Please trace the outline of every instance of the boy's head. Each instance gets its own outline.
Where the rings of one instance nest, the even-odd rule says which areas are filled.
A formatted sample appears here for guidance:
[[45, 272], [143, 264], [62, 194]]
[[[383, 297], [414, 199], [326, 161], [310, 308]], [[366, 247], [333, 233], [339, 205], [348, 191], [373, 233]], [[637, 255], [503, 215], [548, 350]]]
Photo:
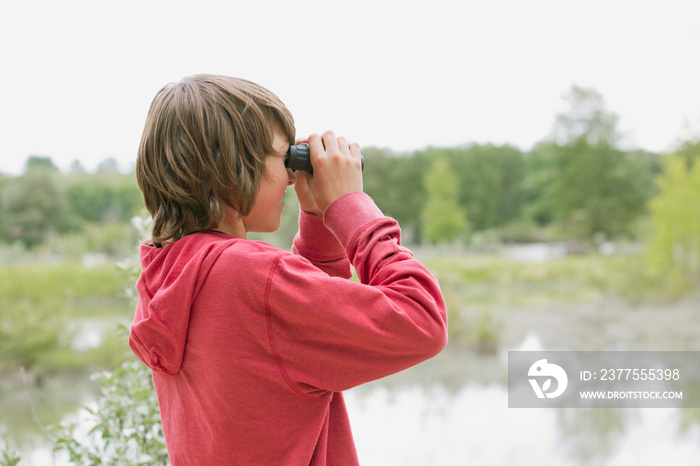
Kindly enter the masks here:
[[167, 85], [160, 90], [151, 104], [138, 152], [136, 167], [137, 182], [143, 194], [145, 205], [153, 217], [152, 242], [156, 247], [178, 239], [190, 232], [215, 228], [223, 219], [222, 201], [246, 216], [254, 204], [261, 178], [265, 174], [265, 159], [275, 152], [272, 145], [275, 124], [292, 144], [295, 138], [294, 122], [291, 114], [278, 97], [266, 89], [252, 82], [230, 77], [207, 75], [195, 75]]

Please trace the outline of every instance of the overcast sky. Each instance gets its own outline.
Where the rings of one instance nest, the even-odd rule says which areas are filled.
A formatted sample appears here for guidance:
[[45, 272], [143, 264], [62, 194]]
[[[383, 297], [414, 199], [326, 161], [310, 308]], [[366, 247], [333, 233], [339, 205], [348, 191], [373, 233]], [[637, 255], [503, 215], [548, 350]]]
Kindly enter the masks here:
[[90, 170], [107, 157], [115, 157], [124, 170], [132, 166], [149, 104], [162, 85], [196, 73], [226, 74], [251, 79], [273, 90], [294, 113], [299, 136], [331, 129], [364, 146], [376, 145], [401, 151], [474, 142], [509, 143], [526, 150], [548, 135], [557, 112], [566, 109], [562, 96], [575, 84], [596, 89], [605, 98], [608, 108], [618, 114], [627, 145], [657, 151], [671, 150], [691, 130], [700, 130], [700, 2], [696, 0], [594, 0], [384, 1], [380, 0], [326, 1], [51, 1], [4, 1], [0, 7], [0, 172], [20, 173], [29, 154], [49, 156], [64, 170], [77, 158]]

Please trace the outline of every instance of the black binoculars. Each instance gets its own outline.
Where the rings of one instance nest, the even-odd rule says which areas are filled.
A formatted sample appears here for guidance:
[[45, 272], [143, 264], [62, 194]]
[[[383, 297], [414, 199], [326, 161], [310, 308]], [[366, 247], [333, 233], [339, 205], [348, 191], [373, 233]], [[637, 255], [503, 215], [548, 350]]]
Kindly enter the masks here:
[[[313, 168], [310, 159], [310, 151], [308, 143], [302, 143], [297, 145], [291, 145], [286, 155], [285, 164], [286, 167], [293, 170], [301, 170], [311, 174], [313, 173]], [[362, 169], [364, 169], [364, 156], [361, 160], [362, 165]]]

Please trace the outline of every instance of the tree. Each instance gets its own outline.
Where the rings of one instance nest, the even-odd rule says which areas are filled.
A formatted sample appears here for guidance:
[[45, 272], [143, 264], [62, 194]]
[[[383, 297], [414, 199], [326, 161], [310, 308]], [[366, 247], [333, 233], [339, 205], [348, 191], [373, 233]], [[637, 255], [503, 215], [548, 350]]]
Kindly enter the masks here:
[[553, 140], [557, 145], [564, 146], [574, 143], [583, 138], [591, 145], [607, 145], [616, 147], [621, 139], [621, 135], [616, 128], [619, 118], [616, 114], [607, 110], [602, 95], [594, 89], [574, 85], [570, 91], [563, 97], [569, 104], [569, 110], [557, 115], [552, 134]]
[[59, 187], [54, 173], [42, 166], [34, 166], [22, 176], [15, 179], [6, 187], [4, 194], [4, 203], [2, 227], [6, 238], [23, 242], [28, 247], [32, 247], [43, 242], [48, 235], [66, 231], [70, 228], [71, 224], [67, 201], [63, 192]]
[[449, 164], [458, 180], [459, 190], [459, 202], [466, 210], [471, 230], [481, 230], [500, 227], [520, 216], [523, 204], [522, 180], [524, 176], [524, 158], [520, 151], [510, 146], [476, 145], [466, 146], [444, 150], [444, 154], [448, 157]]
[[141, 194], [136, 183], [134, 174], [106, 173], [100, 172], [95, 174], [76, 174], [66, 177], [66, 194], [72, 211], [78, 218], [92, 222], [117, 221], [126, 221], [139, 212], [143, 205]]
[[554, 222], [556, 216], [553, 204], [554, 196], [551, 194], [555, 170], [554, 160], [551, 149], [555, 146], [550, 142], [539, 142], [525, 158], [526, 162], [525, 175], [523, 180], [524, 202], [524, 217], [535, 222], [538, 226], [546, 226]]
[[700, 285], [700, 163], [693, 163], [692, 168], [688, 166], [686, 155], [668, 155], [663, 175], [658, 178], [659, 195], [650, 201], [650, 206], [652, 218], [653, 234], [647, 246], [647, 257], [652, 265], [668, 272], [680, 279], [687, 285]]
[[58, 172], [58, 169], [49, 156], [32, 155], [28, 157], [25, 163], [25, 167], [24, 172], [27, 173], [31, 171], [38, 170], [46, 170], [50, 172]]
[[631, 164], [627, 162], [625, 153], [609, 145], [591, 146], [586, 139], [580, 139], [576, 144], [565, 146], [554, 146], [552, 151], [554, 158], [555, 175], [552, 186], [550, 202], [564, 229], [573, 237], [584, 240], [591, 240], [601, 235], [605, 238], [612, 238], [631, 233], [633, 222], [643, 211], [645, 200], [640, 183], [642, 182]]
[[362, 149], [366, 160], [366, 165], [363, 176], [363, 190], [372, 197], [385, 214], [396, 219], [400, 224], [404, 233], [404, 240], [418, 241], [421, 236], [421, 226], [420, 213], [425, 201], [426, 195], [422, 180], [423, 176], [430, 165], [429, 161], [411, 154], [399, 154], [386, 149], [371, 147]]
[[574, 86], [567, 98], [570, 104], [570, 110], [557, 116], [553, 132], [553, 140], [539, 148], [551, 158], [550, 187], [546, 204], [550, 206], [557, 220], [569, 236], [588, 241], [601, 237], [610, 238], [631, 233], [633, 222], [643, 212], [646, 199], [644, 192], [644, 179], [640, 175], [640, 165], [630, 160], [628, 154], [616, 147], [621, 137], [616, 128], [618, 117], [606, 109], [601, 95], [594, 90]]
[[700, 140], [696, 140], [694, 141], [685, 141], [681, 146], [677, 152], [677, 155], [683, 159], [686, 163], [686, 167], [690, 168], [700, 160]]
[[87, 173], [87, 171], [81, 162], [77, 159], [75, 159], [71, 164], [69, 169], [69, 173], [72, 174], [83, 174]]
[[97, 173], [118, 173], [119, 169], [118, 163], [116, 159], [112, 157], [109, 157], [98, 164], [97, 169]]
[[422, 212], [423, 233], [426, 240], [434, 244], [451, 241], [466, 232], [468, 225], [465, 210], [458, 204], [459, 190], [457, 178], [445, 158], [436, 158], [430, 169], [425, 175], [424, 184], [427, 196]]

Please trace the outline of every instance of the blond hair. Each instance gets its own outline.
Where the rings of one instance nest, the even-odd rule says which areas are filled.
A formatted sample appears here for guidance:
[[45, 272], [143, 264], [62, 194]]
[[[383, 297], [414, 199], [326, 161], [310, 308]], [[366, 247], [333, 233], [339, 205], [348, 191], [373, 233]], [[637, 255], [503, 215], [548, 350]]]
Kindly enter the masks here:
[[245, 216], [249, 213], [254, 203], [261, 179], [265, 174], [265, 161], [267, 156], [275, 153], [272, 143], [274, 125], [278, 125], [290, 143], [294, 142], [295, 133], [292, 115], [276, 95], [251, 81], [230, 77], [209, 75], [195, 75], [165, 86], [158, 92], [151, 105], [138, 151], [136, 166], [136, 176], [145, 204], [153, 219], [151, 244], [159, 247], [176, 240], [193, 231], [213, 229], [223, 221], [222, 201]]

